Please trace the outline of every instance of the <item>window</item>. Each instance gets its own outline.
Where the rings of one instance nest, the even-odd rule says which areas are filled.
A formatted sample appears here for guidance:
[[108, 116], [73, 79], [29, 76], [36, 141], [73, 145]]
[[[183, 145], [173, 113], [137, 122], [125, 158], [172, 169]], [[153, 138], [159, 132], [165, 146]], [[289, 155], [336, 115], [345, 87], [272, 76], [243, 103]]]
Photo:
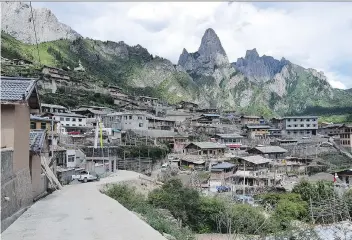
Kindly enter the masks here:
[[308, 123], [310, 120], [311, 119], [307, 119]]
[[288, 127], [291, 127], [291, 125], [288, 125]]
[[76, 118], [72, 118], [72, 121], [75, 122], [76, 122]]
[[75, 158], [75, 155], [68, 155], [68, 157], [67, 161], [70, 162], [74, 162]]
[[69, 126], [69, 124], [66, 124], [66, 126]]
[[66, 118], [66, 121], [70, 121], [70, 118]]
[[130, 114], [129, 119], [130, 120], [132, 120], [132, 116]]
[[310, 127], [310, 124], [307, 124], [307, 127]]
[[64, 118], [62, 117], [60, 117], [60, 121], [64, 121]]
[[80, 118], [77, 120], [80, 122], [82, 122], [82, 119]]
[[30, 129], [36, 129], [36, 123], [34, 122], [30, 122]]
[[295, 123], [297, 120], [298, 119], [294, 119]]
[[304, 124], [301, 124], [300, 127], [304, 127]]
[[82, 124], [79, 124], [79, 126], [82, 126]]
[[300, 119], [301, 122], [303, 122], [303, 119]]
[[143, 123], [139, 123], [139, 127], [143, 127]]
[[138, 119], [141, 120], [143, 119], [142, 116], [138, 116]]
[[288, 122], [292, 121], [290, 120], [292, 119], [287, 119]]
[[47, 123], [43, 122], [41, 124], [41, 129], [46, 129], [46, 124]]
[[313, 124], [313, 127], [316, 127], [316, 124]]
[[316, 119], [312, 119], [312, 121], [316, 121]]
[[297, 134], [296, 130], [295, 132], [294, 130], [293, 134]]
[[302, 131], [299, 133], [302, 135], [305, 133]]
[[124, 116], [124, 119], [127, 120], [127, 116]]
[[76, 126], [76, 124], [72, 124], [72, 126]]
[[294, 125], [294, 127], [297, 127], [297, 125]]

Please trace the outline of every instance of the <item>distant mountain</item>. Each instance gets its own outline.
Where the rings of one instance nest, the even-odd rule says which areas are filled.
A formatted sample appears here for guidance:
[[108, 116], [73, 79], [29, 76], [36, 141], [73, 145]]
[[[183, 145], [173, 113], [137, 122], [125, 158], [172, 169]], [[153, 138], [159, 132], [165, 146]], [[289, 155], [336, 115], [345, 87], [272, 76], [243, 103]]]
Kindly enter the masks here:
[[[33, 21], [30, 8], [28, 4], [21, 2], [1, 2], [1, 30], [9, 34], [19, 40], [25, 43], [35, 44], [35, 33], [33, 25]], [[42, 8], [33, 8], [33, 15], [38, 41], [39, 43], [61, 39], [75, 39], [81, 36], [77, 32], [73, 30], [68, 26], [64, 24], [59, 22], [55, 15], [48, 9]]]
[[[309, 114], [308, 110], [328, 111], [333, 113], [334, 109], [352, 106], [352, 92], [332, 88], [323, 73], [296, 65], [285, 59], [277, 60], [270, 56], [260, 56], [256, 49], [248, 50], [244, 58], [239, 58], [234, 64], [230, 62], [218, 36], [213, 29], [207, 29], [202, 37], [198, 51], [190, 54], [185, 48], [181, 54], [177, 65], [172, 64], [169, 60], [156, 56], [152, 56], [142, 45], [130, 46], [123, 42], [101, 41], [78, 37], [73, 30], [66, 26], [67, 31], [59, 31], [59, 35], [50, 27], [43, 36], [51, 36], [55, 39], [64, 38], [59, 40], [41, 43], [39, 47], [42, 64], [71, 69], [78, 66], [79, 59], [87, 71], [86, 76], [79, 81], [72, 84], [71, 88], [79, 88], [89, 82], [90, 86], [85, 90], [100, 89], [104, 93], [104, 87], [110, 84], [118, 85], [131, 93], [149, 95], [161, 98], [173, 103], [183, 100], [196, 102], [202, 107], [217, 107], [224, 110], [229, 109], [249, 114], [266, 115], [276, 115], [293, 114], [303, 112]], [[25, 5], [20, 4], [20, 8], [8, 8], [7, 16], [11, 16], [17, 20], [12, 20], [13, 24], [7, 24], [7, 33], [23, 41], [20, 42], [2, 31], [2, 56], [8, 58], [24, 58], [38, 63], [35, 45], [22, 43], [33, 41], [31, 31], [15, 31], [28, 24], [28, 16], [24, 14]], [[12, 75], [20, 74], [15, 70], [6, 67], [2, 69], [3, 74]], [[35, 21], [43, 27], [47, 18], [35, 17]], [[53, 14], [50, 21], [62, 27]], [[69, 32], [73, 33], [68, 37], [62, 37]], [[62, 97], [57, 97], [54, 101], [61, 101]]]

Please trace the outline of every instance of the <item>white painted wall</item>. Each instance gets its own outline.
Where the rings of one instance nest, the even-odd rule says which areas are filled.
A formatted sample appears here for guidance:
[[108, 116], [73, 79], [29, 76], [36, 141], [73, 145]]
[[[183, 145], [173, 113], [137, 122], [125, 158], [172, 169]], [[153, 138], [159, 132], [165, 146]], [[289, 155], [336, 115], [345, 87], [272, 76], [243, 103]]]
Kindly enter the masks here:
[[82, 117], [64, 116], [55, 116], [55, 120], [61, 121], [60, 122], [62, 126], [87, 126], [87, 119], [85, 116], [84, 118]]

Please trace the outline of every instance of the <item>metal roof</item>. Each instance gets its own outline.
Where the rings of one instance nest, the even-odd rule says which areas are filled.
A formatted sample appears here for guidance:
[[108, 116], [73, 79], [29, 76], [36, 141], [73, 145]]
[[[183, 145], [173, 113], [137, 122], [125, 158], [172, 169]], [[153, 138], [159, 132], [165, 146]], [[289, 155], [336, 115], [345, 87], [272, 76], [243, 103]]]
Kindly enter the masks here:
[[[52, 120], [52, 119], [46, 117], [42, 117], [33, 115], [30, 115], [30, 120], [36, 121], [51, 122]], [[57, 120], [53, 119], [53, 123], [54, 122], [60, 122]]]
[[250, 129], [271, 129], [271, 126], [267, 125], [247, 125], [246, 127]]
[[256, 147], [252, 148], [255, 149], [259, 151], [264, 154], [277, 153], [286, 153], [287, 151], [287, 150], [278, 146], [265, 146], [263, 147]]
[[316, 118], [317, 120], [318, 116], [286, 116], [282, 118], [285, 119], [293, 119], [308, 118]]
[[30, 137], [29, 145], [30, 151], [35, 152], [40, 152], [43, 147], [46, 133], [45, 130], [32, 130], [31, 132], [30, 130], [29, 139]]
[[185, 147], [187, 147], [192, 144], [193, 144], [199, 147], [199, 148], [206, 149], [212, 149], [227, 148], [225, 147], [227, 146], [223, 145], [217, 143], [211, 142], [194, 142], [190, 143], [190, 144]]
[[220, 136], [218, 137], [226, 139], [237, 138], [243, 138], [243, 136], [236, 134], [216, 134], [216, 136]]
[[66, 117], [65, 116], [69, 117], [73, 117], [86, 118], [86, 116], [77, 114], [75, 113], [58, 113], [54, 112], [56, 113], [46, 113], [43, 115], [51, 114], [55, 116], [62, 116]]
[[255, 164], [262, 164], [271, 162], [271, 160], [263, 157], [259, 155], [253, 155], [255, 156], [240, 157], [240, 159], [244, 159], [242, 160]]
[[200, 116], [211, 117], [220, 117], [220, 115], [218, 114], [203, 114]]
[[41, 106], [43, 107], [47, 107], [61, 109], [68, 109], [66, 107], [59, 105], [52, 104], [42, 103]]
[[220, 163], [216, 165], [211, 167], [213, 169], [227, 169], [235, 167], [236, 165], [231, 163], [225, 162], [221, 163]]
[[1, 98], [0, 96], [1, 101], [9, 101], [13, 102], [18, 101], [27, 101], [31, 95], [36, 86], [36, 80], [28, 78], [14, 77], [5, 77], [1, 76], [1, 85], [0, 83], [1, 89]]

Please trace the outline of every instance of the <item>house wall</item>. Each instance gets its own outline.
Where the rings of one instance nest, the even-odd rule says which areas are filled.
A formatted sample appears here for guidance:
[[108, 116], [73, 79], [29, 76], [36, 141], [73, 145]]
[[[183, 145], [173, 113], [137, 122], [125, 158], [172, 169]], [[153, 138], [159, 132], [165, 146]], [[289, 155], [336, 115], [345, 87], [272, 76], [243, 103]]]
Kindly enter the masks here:
[[318, 127], [318, 118], [296, 117], [298, 118], [285, 118], [284, 121], [284, 127], [285, 131], [283, 131], [284, 134], [294, 136], [315, 135], [317, 131]]
[[[23, 211], [32, 204], [33, 201], [31, 179], [28, 163], [27, 167], [16, 172], [14, 172], [13, 164], [14, 162], [14, 153], [12, 149], [1, 149], [1, 213], [1, 232], [3, 231], [18, 218]], [[5, 197], [8, 199], [6, 201]], [[28, 151], [27, 156], [28, 158]]]
[[41, 168], [41, 159], [40, 155], [31, 155], [30, 158], [30, 168], [32, 187], [32, 192], [33, 198], [36, 198], [45, 192], [47, 188], [47, 183], [48, 185], [47, 179]]
[[352, 152], [352, 128], [346, 127], [344, 129], [343, 127], [340, 133], [340, 145], [346, 148]]
[[86, 117], [82, 117], [66, 116], [55, 116], [54, 119], [61, 122], [59, 123], [62, 124], [63, 127], [67, 126], [87, 126], [87, 119]]
[[[76, 150], [74, 149], [68, 149], [66, 152], [67, 166], [65, 166], [69, 168], [73, 167], [76, 167]], [[73, 156], [73, 161], [71, 160], [72, 158], [69, 158], [69, 156]]]
[[12, 121], [14, 122], [14, 143], [13, 168], [15, 173], [20, 170], [24, 169], [28, 169], [29, 165], [29, 141], [30, 121], [30, 107], [24, 104], [22, 105], [16, 105], [15, 110]]
[[259, 119], [260, 120], [259, 118], [241, 118], [241, 124], [245, 125], [248, 124], [258, 124], [260, 123]]
[[15, 106], [13, 105], [1, 105], [1, 148], [5, 147], [9, 148], [10, 147], [14, 148], [14, 134], [15, 130], [14, 129], [15, 123], [14, 119], [15, 113]]
[[[51, 129], [51, 122], [46, 122], [42, 121], [44, 122], [33, 120], [31, 120], [31, 124], [30, 128], [32, 129], [42, 129], [41, 127], [41, 123], [45, 123], [45, 129], [50, 131]], [[57, 129], [57, 125], [54, 121], [54, 131], [58, 130]], [[33, 122], [35, 127], [33, 128], [32, 128], [32, 124]]]

